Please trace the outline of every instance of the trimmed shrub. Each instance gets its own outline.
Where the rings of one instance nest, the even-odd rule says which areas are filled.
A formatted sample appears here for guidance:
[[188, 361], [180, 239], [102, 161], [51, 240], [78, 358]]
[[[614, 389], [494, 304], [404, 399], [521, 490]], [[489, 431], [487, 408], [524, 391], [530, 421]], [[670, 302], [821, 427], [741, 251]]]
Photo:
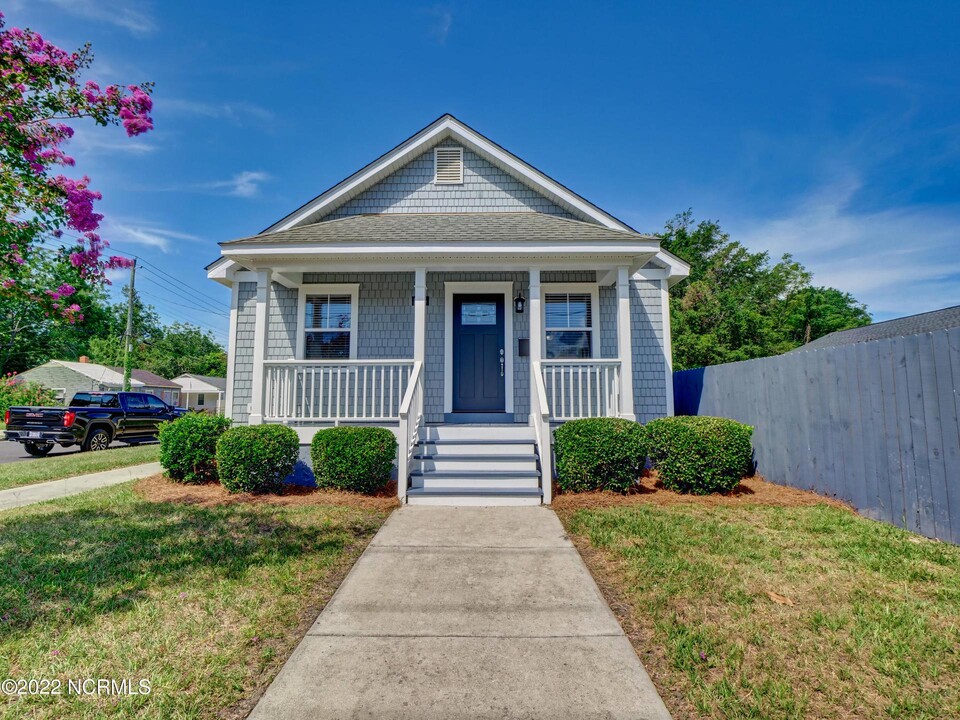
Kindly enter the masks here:
[[217, 439], [231, 426], [231, 421], [223, 416], [189, 413], [173, 421], [161, 423], [159, 429], [160, 461], [169, 478], [178, 482], [189, 483], [197, 483], [217, 480], [216, 453]]
[[390, 479], [392, 467], [397, 454], [398, 445], [393, 432], [384, 428], [343, 426], [320, 430], [314, 436], [311, 447], [312, 466], [318, 487], [326, 487], [365, 493], [371, 493], [383, 487]]
[[280, 490], [284, 481], [292, 472], [299, 457], [299, 437], [292, 428], [282, 425], [267, 424], [234, 427], [223, 434], [217, 442], [217, 464], [220, 481], [229, 492], [275, 492]]
[[647, 456], [647, 442], [645, 428], [637, 422], [616, 418], [587, 418], [564, 423], [554, 432], [554, 445], [559, 488], [566, 492], [581, 492], [597, 490], [609, 490], [623, 493], [629, 490], [637, 481], [645, 465]]
[[679, 492], [700, 495], [729, 492], [735, 488], [743, 477], [752, 473], [752, 449], [751, 445], [752, 427], [726, 418], [699, 416], [679, 416], [658, 419], [647, 423], [651, 458], [665, 487]]

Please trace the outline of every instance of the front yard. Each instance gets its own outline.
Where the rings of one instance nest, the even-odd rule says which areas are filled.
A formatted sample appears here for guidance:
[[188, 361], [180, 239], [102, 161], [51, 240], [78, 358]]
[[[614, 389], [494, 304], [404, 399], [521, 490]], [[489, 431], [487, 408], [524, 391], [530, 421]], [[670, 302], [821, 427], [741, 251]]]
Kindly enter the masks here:
[[[0, 697], [0, 718], [242, 718], [339, 584], [341, 578], [388, 515], [389, 507], [363, 503], [332, 505], [322, 495], [258, 498], [245, 496], [225, 498], [222, 489], [176, 486], [156, 478], [0, 514], [0, 678], [57, 678], [63, 680], [63, 697]], [[149, 681], [149, 695], [66, 696], [67, 680], [84, 678]]]
[[157, 461], [159, 457], [159, 444], [149, 444], [110, 449], [98, 452], [77, 452], [66, 455], [23, 460], [10, 463], [0, 464], [0, 490], [113, 469]]
[[675, 718], [930, 718], [960, 717], [960, 549], [857, 516], [846, 509], [797, 491], [780, 492], [761, 480], [749, 480], [744, 494], [728, 498], [685, 498], [658, 490], [625, 498], [561, 496], [555, 506], [629, 635]]

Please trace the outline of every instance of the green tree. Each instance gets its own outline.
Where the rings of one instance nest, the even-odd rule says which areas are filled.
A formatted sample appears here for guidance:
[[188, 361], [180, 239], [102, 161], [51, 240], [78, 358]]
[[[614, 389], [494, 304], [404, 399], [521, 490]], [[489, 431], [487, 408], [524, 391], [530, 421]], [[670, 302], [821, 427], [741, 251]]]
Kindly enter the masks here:
[[226, 354], [210, 332], [206, 332], [191, 324], [175, 323], [164, 328], [161, 333], [151, 340], [143, 350], [140, 366], [164, 377], [173, 378], [185, 373], [219, 376], [226, 376]]
[[791, 342], [797, 344], [806, 344], [812, 340], [833, 332], [867, 325], [872, 322], [865, 305], [857, 301], [851, 294], [830, 287], [806, 287], [790, 296], [785, 304], [783, 316], [785, 329]]
[[65, 322], [63, 318], [28, 296], [19, 294], [0, 295], [0, 373], [19, 372], [34, 367], [51, 359], [75, 359], [87, 351], [91, 338], [107, 333], [109, 323], [106, 307], [106, 293], [99, 284], [90, 282], [75, 268], [62, 257], [72, 251], [68, 248], [58, 252], [33, 252], [26, 256], [22, 268], [38, 286], [71, 288], [70, 302], [82, 303], [84, 310], [83, 317], [76, 316], [73, 322]]
[[662, 246], [691, 264], [690, 278], [671, 289], [671, 316], [673, 336], [674, 367], [683, 369], [763, 357], [788, 351], [811, 339], [835, 330], [869, 323], [866, 308], [847, 293], [831, 288], [811, 288], [811, 274], [787, 253], [774, 263], [766, 252], [752, 252], [734, 240], [714, 221], [695, 222], [691, 211], [686, 211], [668, 222], [661, 238]]

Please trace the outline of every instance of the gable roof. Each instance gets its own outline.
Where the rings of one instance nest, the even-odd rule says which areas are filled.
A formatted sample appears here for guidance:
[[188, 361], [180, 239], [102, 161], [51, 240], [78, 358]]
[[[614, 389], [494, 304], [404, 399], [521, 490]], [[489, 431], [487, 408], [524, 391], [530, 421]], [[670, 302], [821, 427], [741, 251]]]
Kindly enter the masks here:
[[[124, 377], [123, 368], [114, 366], [107, 366], [95, 363], [58, 360], [53, 360], [48, 364], [54, 364], [71, 370], [101, 384], [111, 386], [122, 386]], [[132, 369], [131, 374], [131, 388], [156, 387], [179, 389], [178, 385], [158, 375], [142, 369]]]
[[[121, 386], [123, 383], [123, 371], [96, 363], [86, 363], [73, 361], [53, 360], [50, 363], [69, 369], [101, 384], [113, 386]], [[131, 386], [139, 386], [143, 384], [138, 381], [132, 380]]]
[[847, 330], [834, 332], [817, 339], [795, 350], [798, 351], [830, 347], [844, 346], [873, 340], [888, 339], [960, 327], [960, 305], [947, 308], [886, 321]]
[[493, 212], [494, 213], [396, 214], [356, 215], [320, 223], [310, 224], [221, 243], [223, 247], [282, 244], [367, 243], [456, 243], [550, 242], [659, 241], [655, 236], [605, 227], [592, 223], [537, 213], [519, 212], [515, 213]]
[[[160, 387], [172, 389], [178, 389], [181, 387], [174, 382], [149, 371], [135, 368], [131, 370], [131, 380], [136, 381], [144, 386], [153, 387]], [[113, 369], [120, 373], [122, 378], [123, 368], [116, 367], [111, 369]]]
[[634, 231], [631, 227], [546, 175], [449, 114], [445, 114], [429, 125], [377, 159], [264, 230], [262, 234], [288, 230], [317, 221], [440, 142], [452, 138], [578, 217], [611, 229]]
[[222, 377], [210, 376], [206, 376], [189, 373], [184, 373], [174, 379], [174, 383], [182, 378], [190, 378], [206, 384], [219, 390], [226, 390], [226, 379]]

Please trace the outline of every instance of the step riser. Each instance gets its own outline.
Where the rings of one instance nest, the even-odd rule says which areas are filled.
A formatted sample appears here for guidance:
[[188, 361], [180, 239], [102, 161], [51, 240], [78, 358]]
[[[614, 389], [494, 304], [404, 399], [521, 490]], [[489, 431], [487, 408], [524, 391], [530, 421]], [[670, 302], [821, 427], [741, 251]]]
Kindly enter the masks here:
[[512, 444], [499, 444], [495, 442], [480, 444], [456, 443], [434, 443], [428, 442], [418, 446], [418, 453], [433, 455], [478, 455], [491, 456], [514, 455], [535, 455], [535, 443]]
[[488, 471], [499, 472], [513, 471], [536, 472], [537, 468], [536, 458], [509, 460], [492, 456], [489, 460], [478, 461], [474, 459], [445, 459], [441, 456], [430, 460], [414, 460], [415, 467], [424, 472], [463, 471], [484, 472]]
[[485, 440], [493, 441], [521, 439], [534, 441], [533, 430], [527, 425], [517, 424], [513, 426], [486, 426], [454, 425], [428, 426], [421, 429], [421, 441], [454, 439]]
[[462, 478], [428, 474], [421, 476], [414, 476], [411, 480], [412, 487], [428, 489], [445, 488], [461, 488], [467, 490], [478, 490], [489, 491], [505, 489], [524, 489], [535, 490], [539, 488], [539, 479], [535, 477], [500, 477], [488, 479], [480, 478]]
[[486, 497], [468, 496], [448, 496], [411, 496], [407, 497], [407, 503], [411, 505], [458, 506], [537, 506], [541, 504], [541, 499], [537, 497], [523, 498], [518, 498], [506, 496], [490, 496]]

